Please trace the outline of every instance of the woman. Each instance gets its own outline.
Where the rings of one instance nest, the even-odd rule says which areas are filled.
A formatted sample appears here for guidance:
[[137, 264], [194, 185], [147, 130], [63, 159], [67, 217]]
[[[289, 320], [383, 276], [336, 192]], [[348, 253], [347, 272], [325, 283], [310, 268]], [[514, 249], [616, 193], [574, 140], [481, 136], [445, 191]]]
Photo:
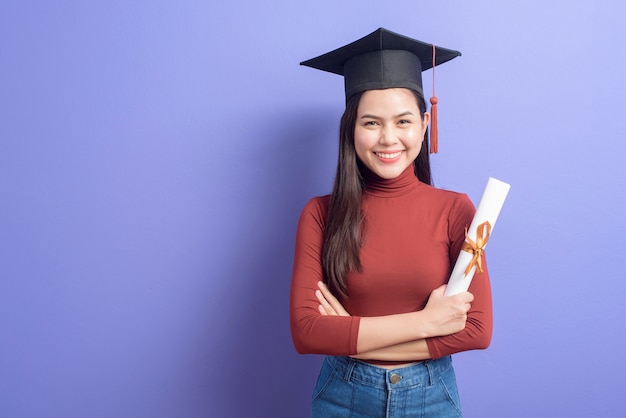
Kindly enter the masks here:
[[291, 292], [291, 327], [294, 344], [299, 353], [327, 354], [313, 396], [311, 417], [339, 417], [462, 416], [450, 354], [466, 350], [487, 348], [491, 338], [491, 297], [487, 268], [475, 275], [469, 291], [455, 296], [444, 296], [445, 285], [465, 238], [465, 231], [474, 216], [474, 208], [466, 195], [437, 189], [431, 186], [427, 131], [430, 115], [426, 110], [421, 82], [421, 71], [456, 57], [459, 53], [419, 42], [381, 28], [366, 37], [302, 64], [345, 76], [346, 110], [341, 120], [338, 168], [332, 195], [312, 199], [303, 210], [298, 227]]

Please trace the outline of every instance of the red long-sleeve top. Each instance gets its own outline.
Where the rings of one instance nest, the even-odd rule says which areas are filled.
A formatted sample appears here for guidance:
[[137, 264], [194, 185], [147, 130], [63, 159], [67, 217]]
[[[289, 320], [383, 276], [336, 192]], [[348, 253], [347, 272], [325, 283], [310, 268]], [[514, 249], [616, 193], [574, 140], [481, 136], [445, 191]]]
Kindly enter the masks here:
[[[474, 206], [466, 195], [435, 188], [421, 182], [414, 176], [411, 166], [397, 178], [389, 180], [382, 179], [372, 173], [367, 174], [362, 206], [365, 218], [365, 234], [360, 254], [362, 272], [349, 272], [346, 278], [348, 298], [339, 298], [351, 317], [323, 316], [318, 311], [318, 302], [315, 296], [318, 281], [323, 281], [321, 258], [323, 233], [330, 196], [312, 198], [302, 211], [297, 231], [290, 301], [291, 333], [296, 350], [300, 353], [312, 353], [332, 355], [357, 355], [357, 339], [361, 317], [378, 316], [418, 311], [424, 308], [432, 291], [447, 282], [465, 238], [465, 228], [469, 227], [475, 212]], [[448, 336], [428, 338], [427, 344], [433, 359], [462, 351], [487, 347], [491, 341], [492, 322], [491, 293], [486, 263], [483, 259], [484, 273], [476, 272], [469, 290], [474, 296], [464, 330]]]

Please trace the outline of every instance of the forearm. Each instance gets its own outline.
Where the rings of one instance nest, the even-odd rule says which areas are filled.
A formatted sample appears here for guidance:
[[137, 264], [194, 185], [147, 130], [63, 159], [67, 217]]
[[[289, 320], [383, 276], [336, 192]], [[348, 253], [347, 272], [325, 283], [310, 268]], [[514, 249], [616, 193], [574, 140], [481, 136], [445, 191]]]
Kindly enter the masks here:
[[420, 339], [381, 348], [361, 353], [352, 357], [363, 360], [397, 361], [418, 361], [430, 359], [432, 357], [425, 339]]
[[[444, 296], [445, 286], [441, 286], [433, 291], [425, 308], [419, 311], [371, 317], [360, 317], [356, 342], [356, 354], [368, 352], [412, 341], [443, 335], [448, 335], [462, 330], [465, 325], [466, 313], [470, 306], [472, 295], [468, 293], [448, 297]], [[320, 313], [324, 316], [350, 316], [343, 306], [322, 282], [318, 282], [318, 290], [314, 293], [319, 302]]]
[[357, 343], [357, 349], [358, 353], [367, 353], [424, 339], [433, 335], [433, 330], [423, 311], [399, 314], [377, 317], [362, 317], [360, 321]]

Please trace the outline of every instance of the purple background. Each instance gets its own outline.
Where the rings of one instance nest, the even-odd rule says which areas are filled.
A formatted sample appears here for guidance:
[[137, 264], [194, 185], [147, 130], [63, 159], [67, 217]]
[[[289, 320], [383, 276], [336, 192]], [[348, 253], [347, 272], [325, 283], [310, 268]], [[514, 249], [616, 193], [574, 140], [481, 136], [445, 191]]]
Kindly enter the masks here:
[[[291, 344], [288, 323], [288, 297], [295, 227], [300, 210], [310, 197], [329, 192], [335, 169], [337, 127], [343, 104], [342, 78], [298, 66], [300, 62], [382, 27], [462, 51], [464, 55], [437, 70], [437, 94], [440, 100], [440, 153], [432, 159], [437, 186], [467, 192], [476, 204], [489, 175], [513, 184], [489, 248], [495, 315], [494, 339], [489, 350], [454, 356], [466, 417], [625, 417], [623, 400], [626, 224], [624, 81], [626, 38], [623, 2], [606, 0], [501, 2], [495, 1], [231, 1], [56, 2], [4, 0], [0, 6], [0, 417], [305, 417], [321, 356], [297, 356]], [[428, 96], [431, 75], [425, 77]]]

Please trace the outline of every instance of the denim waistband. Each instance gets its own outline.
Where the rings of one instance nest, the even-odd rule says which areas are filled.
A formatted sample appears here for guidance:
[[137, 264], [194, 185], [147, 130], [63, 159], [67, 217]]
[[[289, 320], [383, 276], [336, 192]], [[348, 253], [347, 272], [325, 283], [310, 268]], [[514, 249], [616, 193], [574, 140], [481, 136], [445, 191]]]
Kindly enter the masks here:
[[388, 369], [376, 366], [357, 359], [346, 357], [338, 357], [328, 356], [326, 360], [339, 374], [344, 380], [376, 387], [384, 387], [390, 390], [395, 389], [397, 390], [410, 387], [431, 385], [435, 384], [439, 376], [448, 370], [452, 365], [452, 361], [450, 356], [443, 357], [435, 360], [428, 360], [407, 366], [400, 367], [395, 369]]

